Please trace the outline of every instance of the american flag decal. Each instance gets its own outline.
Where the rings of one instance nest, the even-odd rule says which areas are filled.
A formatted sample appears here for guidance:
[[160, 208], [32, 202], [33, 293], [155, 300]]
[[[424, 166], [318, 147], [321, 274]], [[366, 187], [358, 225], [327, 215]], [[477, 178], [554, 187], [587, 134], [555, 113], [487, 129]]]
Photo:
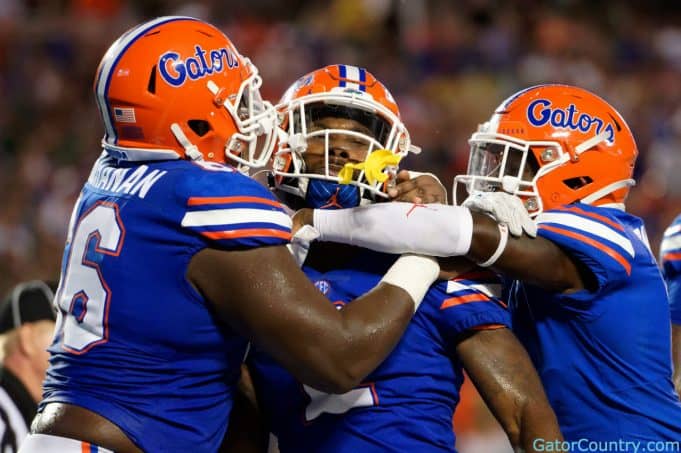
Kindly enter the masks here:
[[136, 123], [135, 113], [134, 108], [115, 107], [113, 110], [114, 112], [114, 121], [122, 123]]

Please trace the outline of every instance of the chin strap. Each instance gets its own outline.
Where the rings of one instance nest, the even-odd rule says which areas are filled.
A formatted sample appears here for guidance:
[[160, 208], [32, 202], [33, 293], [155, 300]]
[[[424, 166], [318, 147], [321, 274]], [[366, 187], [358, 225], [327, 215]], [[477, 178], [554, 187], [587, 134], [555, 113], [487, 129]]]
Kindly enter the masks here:
[[592, 148], [602, 142], [607, 140], [610, 134], [609, 132], [604, 131], [583, 142], [575, 147], [575, 153], [578, 155]]
[[627, 179], [614, 182], [604, 187], [581, 199], [580, 202], [586, 204], [591, 204], [602, 198], [607, 195], [617, 190], [627, 187], [633, 187], [635, 184], [635, 180], [631, 179]]
[[184, 149], [187, 156], [192, 160], [203, 160], [203, 156], [196, 145], [192, 144], [186, 136], [182, 130], [178, 123], [173, 123], [170, 128], [177, 140]]

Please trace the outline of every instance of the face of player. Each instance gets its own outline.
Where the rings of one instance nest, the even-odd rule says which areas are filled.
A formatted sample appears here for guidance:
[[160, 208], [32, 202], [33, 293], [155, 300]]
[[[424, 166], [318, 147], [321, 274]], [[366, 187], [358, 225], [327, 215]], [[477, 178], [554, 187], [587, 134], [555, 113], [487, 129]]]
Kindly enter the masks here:
[[323, 117], [312, 122], [308, 127], [309, 134], [307, 141], [307, 148], [303, 156], [308, 173], [325, 174], [325, 161], [327, 134], [321, 132], [328, 130], [337, 130], [348, 131], [351, 133], [328, 133], [328, 148], [329, 176], [336, 176], [346, 163], [357, 163], [366, 159], [370, 144], [369, 140], [353, 133], [371, 136], [371, 132], [368, 128], [357, 121], [345, 118]]

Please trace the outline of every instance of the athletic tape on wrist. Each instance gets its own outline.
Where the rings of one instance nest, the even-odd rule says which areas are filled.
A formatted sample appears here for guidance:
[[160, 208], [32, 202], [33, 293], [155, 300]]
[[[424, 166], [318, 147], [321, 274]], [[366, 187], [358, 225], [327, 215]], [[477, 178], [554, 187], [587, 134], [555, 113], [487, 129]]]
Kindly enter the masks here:
[[382, 278], [381, 282], [387, 283], [401, 288], [409, 294], [414, 303], [414, 312], [417, 310], [425, 295], [432, 283], [437, 279], [440, 269], [437, 260], [431, 257], [419, 255], [405, 254], [400, 257], [391, 267]]

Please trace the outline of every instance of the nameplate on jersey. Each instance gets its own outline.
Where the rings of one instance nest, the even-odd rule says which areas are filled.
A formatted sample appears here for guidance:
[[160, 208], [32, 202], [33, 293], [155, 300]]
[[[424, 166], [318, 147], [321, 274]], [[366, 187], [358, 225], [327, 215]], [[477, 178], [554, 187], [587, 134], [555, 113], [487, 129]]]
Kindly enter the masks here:
[[156, 169], [152, 170], [146, 165], [142, 165], [132, 168], [115, 168], [104, 165], [98, 165], [94, 170], [89, 178], [88, 183], [100, 190], [121, 194], [137, 196], [143, 200], [154, 184], [168, 172]]

